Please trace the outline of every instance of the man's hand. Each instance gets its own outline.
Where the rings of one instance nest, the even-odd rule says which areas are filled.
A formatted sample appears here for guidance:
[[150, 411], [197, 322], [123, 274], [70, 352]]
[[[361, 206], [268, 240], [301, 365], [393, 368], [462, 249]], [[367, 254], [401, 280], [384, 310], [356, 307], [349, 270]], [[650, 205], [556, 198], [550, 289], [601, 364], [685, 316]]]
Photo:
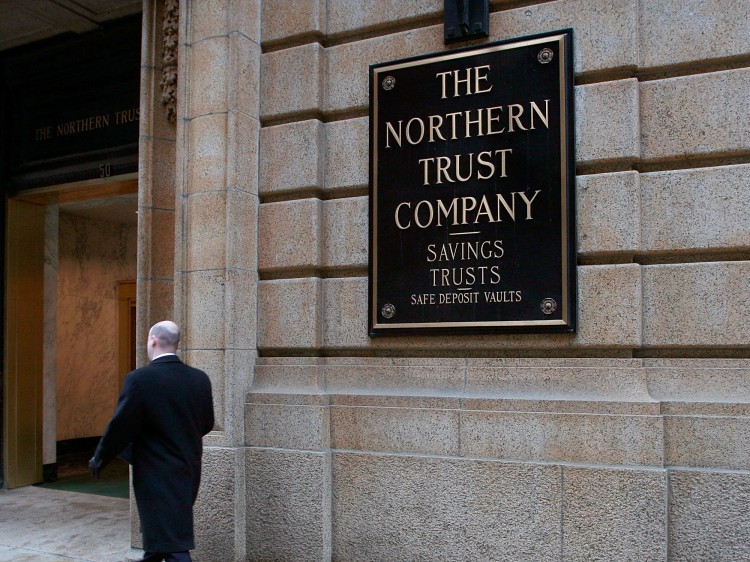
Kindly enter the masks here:
[[102, 461], [97, 459], [96, 457], [92, 457], [89, 462], [89, 471], [93, 478], [97, 480], [99, 479], [101, 470], [103, 465]]

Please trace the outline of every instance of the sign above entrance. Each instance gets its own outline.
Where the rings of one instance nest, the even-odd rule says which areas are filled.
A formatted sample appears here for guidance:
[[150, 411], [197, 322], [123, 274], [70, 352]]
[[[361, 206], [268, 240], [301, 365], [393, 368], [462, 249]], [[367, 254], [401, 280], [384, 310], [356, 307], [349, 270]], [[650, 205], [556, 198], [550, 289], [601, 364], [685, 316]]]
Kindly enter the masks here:
[[140, 16], [107, 25], [102, 30], [77, 37], [65, 38], [27, 47], [7, 54], [0, 62], [3, 81], [3, 139], [6, 168], [3, 172], [12, 191], [43, 186], [120, 175], [137, 171], [140, 92]]
[[572, 331], [575, 327], [575, 254], [572, 30], [370, 66], [370, 259], [369, 326], [371, 335], [435, 330], [534, 331]]

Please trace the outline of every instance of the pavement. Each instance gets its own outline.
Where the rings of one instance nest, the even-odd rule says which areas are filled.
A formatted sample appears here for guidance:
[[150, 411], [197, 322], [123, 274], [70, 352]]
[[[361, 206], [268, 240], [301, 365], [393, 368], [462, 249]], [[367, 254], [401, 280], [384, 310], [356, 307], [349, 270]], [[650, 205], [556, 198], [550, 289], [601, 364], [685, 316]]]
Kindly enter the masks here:
[[116, 498], [29, 486], [10, 490], [0, 490], [0, 562], [120, 562], [141, 560], [143, 551], [131, 548], [130, 513], [130, 503], [128, 499]]

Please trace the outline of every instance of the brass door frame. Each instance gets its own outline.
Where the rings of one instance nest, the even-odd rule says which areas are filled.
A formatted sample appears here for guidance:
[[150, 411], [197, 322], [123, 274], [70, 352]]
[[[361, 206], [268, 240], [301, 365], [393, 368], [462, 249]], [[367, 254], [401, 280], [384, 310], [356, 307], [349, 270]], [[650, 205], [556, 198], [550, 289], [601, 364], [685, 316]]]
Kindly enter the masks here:
[[137, 174], [128, 174], [123, 176], [28, 190], [16, 197], [7, 199], [6, 214], [5, 313], [3, 383], [4, 388], [3, 417], [3, 445], [2, 456], [5, 487], [12, 488], [42, 482], [43, 452], [43, 388], [44, 312], [43, 301], [44, 279], [45, 205], [137, 193]]
[[6, 243], [5, 344], [3, 428], [4, 434], [3, 460], [5, 484], [9, 489], [42, 481], [43, 405], [42, 385], [43, 369], [43, 293], [44, 261], [44, 206], [10, 198], [7, 202], [6, 231]]

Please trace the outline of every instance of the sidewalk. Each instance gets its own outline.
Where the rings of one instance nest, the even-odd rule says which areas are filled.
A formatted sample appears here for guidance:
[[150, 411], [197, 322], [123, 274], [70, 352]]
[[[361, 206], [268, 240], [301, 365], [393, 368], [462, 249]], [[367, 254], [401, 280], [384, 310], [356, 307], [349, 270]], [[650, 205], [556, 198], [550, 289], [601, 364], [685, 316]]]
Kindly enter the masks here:
[[130, 511], [129, 500], [29, 486], [12, 490], [0, 490], [0, 562], [118, 562], [141, 559], [142, 551], [130, 548]]

